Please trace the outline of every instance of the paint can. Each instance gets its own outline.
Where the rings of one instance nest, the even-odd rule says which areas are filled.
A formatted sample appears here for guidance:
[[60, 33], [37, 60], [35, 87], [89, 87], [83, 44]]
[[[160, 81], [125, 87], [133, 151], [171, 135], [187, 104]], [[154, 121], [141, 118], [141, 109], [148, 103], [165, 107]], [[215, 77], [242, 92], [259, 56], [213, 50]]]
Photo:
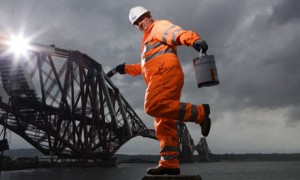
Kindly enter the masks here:
[[203, 55], [201, 51], [199, 53], [199, 57], [193, 59], [193, 61], [198, 88], [205, 87], [207, 87], [217, 85], [219, 84], [219, 80], [217, 72], [215, 60], [214, 55], [210, 55], [204, 54]]

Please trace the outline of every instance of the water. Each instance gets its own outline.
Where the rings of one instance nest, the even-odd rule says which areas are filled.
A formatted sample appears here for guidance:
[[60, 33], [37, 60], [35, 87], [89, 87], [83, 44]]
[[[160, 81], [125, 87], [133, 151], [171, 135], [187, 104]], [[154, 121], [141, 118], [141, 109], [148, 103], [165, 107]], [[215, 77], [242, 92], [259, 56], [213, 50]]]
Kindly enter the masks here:
[[[300, 161], [270, 161], [266, 162], [224, 162], [202, 163], [185, 164], [181, 165], [181, 174], [185, 175], [198, 174], [205, 180], [248, 180], [252, 179], [259, 180], [300, 180]], [[111, 167], [107, 168], [101, 167], [77, 168], [51, 168], [47, 169], [45, 168], [14, 171], [4, 171], [1, 176], [1, 180], [140, 180], [146, 175], [146, 170], [150, 167], [156, 166], [156, 164], [123, 164], [118, 167]]]

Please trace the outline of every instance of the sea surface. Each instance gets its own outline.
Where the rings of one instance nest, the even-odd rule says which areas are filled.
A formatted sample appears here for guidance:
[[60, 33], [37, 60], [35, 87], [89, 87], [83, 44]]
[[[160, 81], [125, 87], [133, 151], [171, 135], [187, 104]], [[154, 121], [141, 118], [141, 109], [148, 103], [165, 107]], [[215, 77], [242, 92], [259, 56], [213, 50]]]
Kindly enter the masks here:
[[[300, 161], [258, 161], [254, 162], [219, 162], [203, 163], [181, 164], [181, 175], [200, 175], [203, 180], [248, 180], [252, 179], [257, 180], [300, 180]], [[1, 180], [141, 180], [146, 174], [147, 167], [153, 167], [157, 164], [122, 164], [117, 167], [108, 167], [68, 168], [44, 168], [13, 171], [3, 171], [1, 174]]]

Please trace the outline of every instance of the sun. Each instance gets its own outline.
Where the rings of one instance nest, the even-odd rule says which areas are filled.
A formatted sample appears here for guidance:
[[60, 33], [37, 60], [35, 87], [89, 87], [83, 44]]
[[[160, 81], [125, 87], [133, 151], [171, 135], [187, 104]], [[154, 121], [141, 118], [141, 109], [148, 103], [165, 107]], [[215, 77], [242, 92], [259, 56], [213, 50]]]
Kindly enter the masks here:
[[30, 44], [29, 39], [26, 38], [22, 35], [20, 34], [16, 36], [11, 35], [9, 41], [8, 40], [7, 44], [9, 48], [8, 51], [14, 54], [17, 58], [21, 56], [25, 56], [26, 58], [29, 48], [30, 50]]

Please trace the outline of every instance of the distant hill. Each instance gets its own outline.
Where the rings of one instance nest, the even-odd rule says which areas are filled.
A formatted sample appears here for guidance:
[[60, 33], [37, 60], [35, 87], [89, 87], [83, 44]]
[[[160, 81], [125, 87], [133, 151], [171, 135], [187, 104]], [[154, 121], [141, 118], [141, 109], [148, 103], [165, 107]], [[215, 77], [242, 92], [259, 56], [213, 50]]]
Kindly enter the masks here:
[[222, 161], [300, 161], [300, 153], [286, 154], [272, 153], [274, 154], [211, 154], [210, 156], [211, 161], [217, 162]]
[[[279, 154], [275, 153], [273, 154], [211, 154], [210, 153], [209, 158], [211, 162], [217, 162], [236, 161], [300, 161], [300, 153], [288, 154]], [[123, 163], [141, 163], [152, 162], [156, 162], [161, 158], [157, 155], [119, 155], [117, 154], [113, 157], [117, 157], [116, 161], [122, 164]], [[193, 157], [193, 161], [195, 162], [199, 162], [200, 160], [198, 155], [194, 155]]]
[[43, 154], [38, 151], [39, 150], [33, 149], [14, 149], [10, 150], [4, 151], [4, 155], [7, 156], [18, 158], [21, 157], [26, 157], [33, 158], [33, 157], [42, 155]]

